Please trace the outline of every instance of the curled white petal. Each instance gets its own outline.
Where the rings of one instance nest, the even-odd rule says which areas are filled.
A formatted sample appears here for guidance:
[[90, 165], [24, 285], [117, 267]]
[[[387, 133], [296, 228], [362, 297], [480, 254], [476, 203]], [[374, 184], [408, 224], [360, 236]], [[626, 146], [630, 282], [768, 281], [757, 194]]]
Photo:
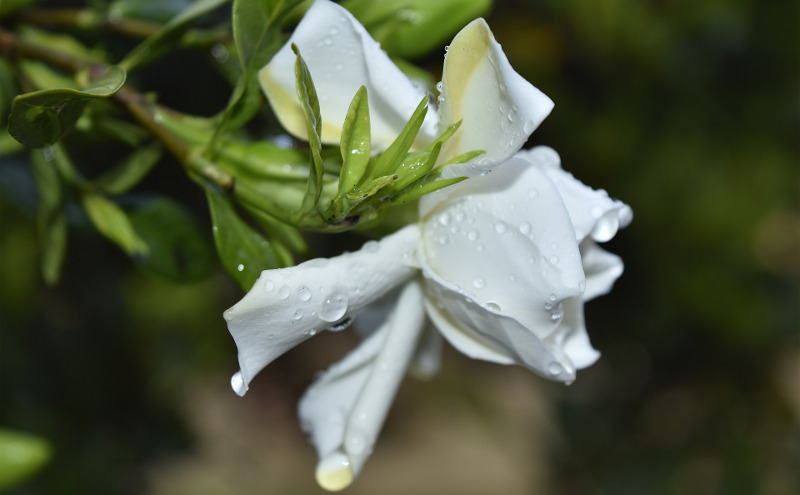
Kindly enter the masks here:
[[[297, 137], [307, 139], [305, 119], [295, 88], [295, 67], [296, 57], [291, 48], [292, 43], [297, 45], [310, 70], [319, 99], [322, 122], [322, 143], [338, 144], [343, 123], [352, 99], [362, 85], [366, 86], [370, 111], [372, 151], [381, 151], [393, 142], [420, 102], [427, 95], [426, 91], [403, 74], [365, 29], [347, 10], [328, 0], [317, 0], [309, 9], [286, 44], [259, 73], [259, 81], [276, 115], [285, 129]], [[425, 139], [431, 140], [435, 135], [436, 115], [430, 111], [419, 134]]]
[[419, 228], [415, 225], [411, 225], [379, 241], [369, 241], [357, 252], [349, 253], [330, 259], [315, 259], [290, 268], [264, 271], [251, 290], [235, 305], [224, 313], [229, 330], [237, 345], [240, 371], [232, 380], [235, 392], [243, 395], [254, 375], [283, 353], [322, 330], [344, 326], [363, 308], [412, 276], [418, 270], [414, 255], [419, 239]]
[[418, 281], [412, 280], [401, 289], [396, 306], [382, 326], [372, 334], [354, 351], [319, 377], [300, 400], [299, 413], [303, 427], [310, 435], [320, 457], [316, 478], [325, 489], [341, 489], [358, 474], [371, 453], [392, 402], [416, 349], [419, 336], [424, 325], [423, 295]]
[[580, 246], [586, 280], [586, 287], [583, 296], [583, 300], [587, 301], [604, 294], [608, 293], [616, 280], [623, 272], [624, 267], [621, 258], [601, 248], [595, 243], [587, 238]]
[[459, 185], [446, 201], [438, 205], [422, 222], [422, 248], [418, 252], [424, 273], [433, 272], [432, 282], [442, 279], [470, 297], [496, 308], [500, 312], [511, 316], [540, 338], [544, 338], [558, 326], [560, 301], [583, 293], [584, 277], [580, 254], [569, 217], [557, 190], [549, 179], [536, 167], [521, 159], [512, 159], [490, 174], [473, 178]]
[[440, 129], [463, 120], [460, 130], [443, 146], [441, 158], [447, 159], [472, 150], [485, 150], [484, 154], [476, 162], [447, 166], [443, 172], [443, 177], [473, 176], [487, 172], [509, 158], [521, 148], [535, 128], [540, 124], [553, 108], [553, 103], [549, 98], [514, 71], [500, 45], [496, 41], [484, 19], [477, 19], [460, 31], [451, 43], [444, 63], [439, 113]]
[[595, 363], [600, 356], [599, 352], [592, 347], [585, 326], [583, 307], [583, 300], [579, 297], [567, 299], [563, 303], [564, 316], [558, 328], [548, 339], [549, 343], [561, 349], [563, 353], [576, 369], [583, 369]]
[[529, 150], [521, 151], [518, 156], [536, 164], [553, 182], [558, 189], [572, 220], [578, 242], [588, 237], [598, 242], [605, 242], [613, 238], [619, 228], [627, 226], [632, 221], [632, 211], [630, 207], [621, 201], [610, 198], [605, 190], [595, 190], [585, 185], [568, 172], [562, 170], [560, 158], [556, 151], [546, 146], [540, 146]]

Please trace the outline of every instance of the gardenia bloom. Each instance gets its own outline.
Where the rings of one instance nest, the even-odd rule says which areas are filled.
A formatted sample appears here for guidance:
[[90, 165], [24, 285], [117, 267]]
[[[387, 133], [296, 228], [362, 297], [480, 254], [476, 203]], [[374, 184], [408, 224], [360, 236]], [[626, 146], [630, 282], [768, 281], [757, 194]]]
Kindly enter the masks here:
[[[362, 344], [316, 379], [299, 403], [301, 425], [318, 451], [317, 481], [328, 490], [345, 488], [362, 468], [372, 450], [399, 385], [409, 368], [428, 375], [438, 370], [442, 337], [469, 357], [505, 364], [520, 364], [548, 378], [567, 383], [574, 381], [576, 370], [591, 365], [599, 355], [590, 345], [583, 321], [583, 302], [608, 291], [622, 271], [622, 260], [598, 247], [632, 219], [628, 206], [586, 186], [561, 169], [559, 155], [547, 147], [518, 151], [534, 128], [549, 111], [553, 103], [513, 71], [482, 19], [474, 21], [455, 37], [445, 62], [442, 93], [446, 96], [422, 140], [434, 138], [435, 128], [463, 119], [463, 125], [450, 142], [449, 157], [477, 148], [487, 150], [480, 162], [446, 167], [446, 176], [466, 175], [472, 178], [422, 199], [419, 221], [377, 241], [368, 241], [359, 251], [328, 259], [315, 259], [290, 268], [264, 271], [248, 294], [224, 314], [239, 351], [240, 371], [231, 378], [234, 391], [243, 396], [255, 374], [283, 353], [322, 330], [342, 331], [358, 316]], [[345, 10], [328, 2], [316, 1], [289, 41], [298, 45], [314, 77], [325, 121], [323, 138], [338, 142], [336, 122], [342, 122], [350, 99], [360, 85], [367, 84], [375, 140], [388, 145], [407, 120], [424, 94], [398, 71], [387, 76], [382, 71], [394, 66], [364, 30]], [[289, 131], [303, 138], [305, 128], [294, 115], [293, 70], [283, 49], [261, 73], [261, 81], [278, 116]], [[343, 65], [328, 81], [325, 70]], [[315, 47], [331, 49], [317, 60]]]

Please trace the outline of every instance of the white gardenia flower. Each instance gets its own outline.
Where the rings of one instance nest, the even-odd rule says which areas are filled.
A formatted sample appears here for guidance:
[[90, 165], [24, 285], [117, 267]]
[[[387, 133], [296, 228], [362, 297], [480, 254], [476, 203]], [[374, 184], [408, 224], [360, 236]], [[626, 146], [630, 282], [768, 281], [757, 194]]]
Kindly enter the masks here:
[[[324, 489], [337, 490], [346, 487], [361, 470], [371, 452], [398, 387], [410, 367], [429, 374], [438, 370], [442, 337], [469, 357], [505, 364], [520, 364], [550, 379], [571, 383], [577, 370], [592, 364], [600, 356], [589, 343], [583, 320], [583, 302], [607, 292], [622, 271], [622, 260], [598, 247], [631, 221], [630, 207], [586, 186], [561, 169], [559, 156], [550, 148], [519, 149], [552, 107], [550, 100], [515, 72], [481, 18], [467, 26], [454, 39], [445, 62], [439, 110], [430, 114], [418, 137], [421, 146], [435, 137], [436, 131], [463, 119], [462, 125], [439, 157], [443, 161], [474, 148], [487, 151], [478, 162], [447, 166], [443, 177], [468, 176], [472, 178], [422, 199], [419, 221], [377, 241], [369, 241], [358, 251], [327, 259], [315, 259], [290, 268], [264, 271], [248, 294], [224, 314], [239, 351], [240, 370], [231, 380], [234, 391], [243, 396], [254, 376], [277, 357], [322, 330], [341, 331], [357, 317], [364, 342], [315, 381], [299, 403], [301, 424], [319, 453], [317, 480]], [[314, 3], [287, 44], [260, 73], [261, 82], [276, 114], [289, 132], [305, 138], [305, 124], [294, 89], [294, 57], [287, 45], [297, 44], [310, 69], [320, 99], [324, 142], [337, 143], [350, 100], [361, 85], [367, 85], [374, 146], [384, 149], [394, 139], [426, 93], [405, 77], [351, 15], [335, 4], [320, 0]]]

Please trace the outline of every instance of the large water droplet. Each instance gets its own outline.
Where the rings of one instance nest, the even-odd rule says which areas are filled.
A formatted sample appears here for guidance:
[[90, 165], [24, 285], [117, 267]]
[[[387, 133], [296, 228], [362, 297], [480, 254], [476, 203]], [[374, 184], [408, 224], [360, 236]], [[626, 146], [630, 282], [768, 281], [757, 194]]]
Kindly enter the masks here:
[[443, 83], [444, 82], [441, 81], [437, 82], [436, 87], [437, 91], [441, 93], [443, 90]]
[[301, 301], [306, 302], [310, 300], [312, 296], [312, 292], [311, 291], [307, 286], [303, 285], [298, 290], [298, 295]]
[[235, 393], [240, 396], [244, 396], [248, 389], [248, 387], [245, 383], [241, 371], [234, 374], [231, 378], [231, 386]]
[[349, 459], [345, 454], [339, 451], [335, 451], [319, 462], [315, 475], [318, 484], [324, 489], [330, 491], [338, 491], [344, 489], [352, 483], [353, 477]]
[[493, 302], [488, 302], [487, 301], [486, 306], [490, 309], [497, 312], [501, 312], [501, 308], [497, 303]]
[[554, 361], [549, 364], [547, 368], [548, 371], [551, 375], [556, 376], [562, 373], [564, 369], [562, 365], [559, 363]]
[[344, 290], [338, 289], [334, 289], [323, 301], [319, 313], [320, 319], [327, 322], [335, 322], [341, 320], [348, 308], [348, 298]]
[[349, 317], [333, 325], [328, 329], [331, 331], [335, 331], [333, 332], [341, 331], [349, 327], [351, 324], [353, 320], [353, 319]]
[[223, 318], [227, 321], [231, 321], [233, 318], [233, 311], [230, 309], [227, 310], [223, 312]]

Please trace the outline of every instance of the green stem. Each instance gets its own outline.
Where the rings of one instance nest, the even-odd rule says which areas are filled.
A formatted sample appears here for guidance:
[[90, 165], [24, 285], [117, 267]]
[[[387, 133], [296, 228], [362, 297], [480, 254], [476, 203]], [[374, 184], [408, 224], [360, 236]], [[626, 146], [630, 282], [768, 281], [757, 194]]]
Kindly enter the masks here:
[[43, 26], [51, 26], [70, 27], [86, 29], [101, 29], [139, 38], [147, 38], [162, 29], [160, 24], [142, 20], [126, 18], [116, 19], [89, 9], [67, 9], [31, 10], [22, 16], [21, 21], [28, 23]]

